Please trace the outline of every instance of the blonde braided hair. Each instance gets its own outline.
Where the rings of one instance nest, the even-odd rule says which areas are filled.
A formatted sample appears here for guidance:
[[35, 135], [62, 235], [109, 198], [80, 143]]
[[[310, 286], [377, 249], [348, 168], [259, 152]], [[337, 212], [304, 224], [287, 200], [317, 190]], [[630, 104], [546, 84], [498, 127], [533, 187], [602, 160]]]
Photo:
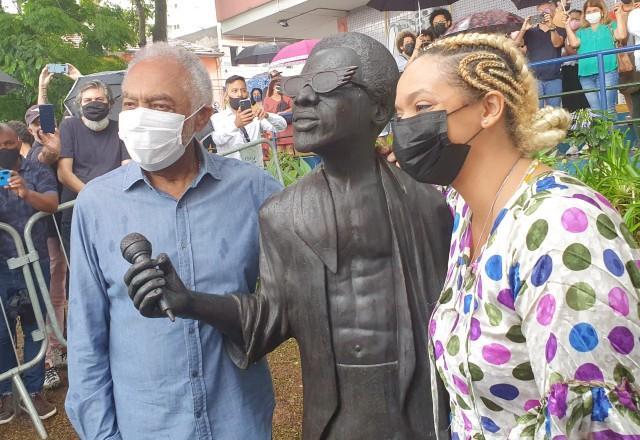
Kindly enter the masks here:
[[467, 33], [438, 40], [419, 56], [434, 55], [445, 59], [445, 72], [449, 74], [457, 85], [463, 86], [474, 101], [482, 98], [487, 92], [498, 91], [504, 95], [506, 106], [506, 117], [507, 127], [516, 145], [525, 155], [529, 156], [538, 151], [556, 146], [565, 136], [570, 123], [570, 116], [564, 109], [549, 107], [538, 109], [538, 95], [536, 79], [527, 66], [525, 57], [511, 39], [498, 34]]

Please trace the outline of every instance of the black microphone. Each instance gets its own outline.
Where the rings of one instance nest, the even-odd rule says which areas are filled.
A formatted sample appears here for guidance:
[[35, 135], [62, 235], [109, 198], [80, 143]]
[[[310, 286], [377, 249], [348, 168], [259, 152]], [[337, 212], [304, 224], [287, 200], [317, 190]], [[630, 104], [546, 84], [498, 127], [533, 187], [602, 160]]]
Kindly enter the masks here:
[[[125, 260], [132, 264], [150, 259], [152, 250], [152, 246], [145, 236], [139, 233], [130, 233], [123, 238], [120, 245], [121, 252]], [[171, 309], [164, 298], [160, 298], [160, 308], [173, 323], [175, 321], [175, 317]]]

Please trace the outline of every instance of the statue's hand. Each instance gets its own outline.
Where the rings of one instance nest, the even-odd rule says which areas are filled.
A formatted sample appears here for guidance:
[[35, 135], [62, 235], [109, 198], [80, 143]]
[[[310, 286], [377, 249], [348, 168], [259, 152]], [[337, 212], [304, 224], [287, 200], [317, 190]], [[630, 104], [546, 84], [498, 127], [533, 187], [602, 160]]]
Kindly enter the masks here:
[[181, 280], [168, 256], [163, 253], [155, 259], [149, 259], [133, 264], [125, 274], [124, 281], [128, 288], [128, 294], [135, 306], [143, 316], [152, 318], [167, 317], [159, 301], [163, 299], [166, 305], [171, 308], [175, 316], [184, 316], [188, 308], [190, 293]]

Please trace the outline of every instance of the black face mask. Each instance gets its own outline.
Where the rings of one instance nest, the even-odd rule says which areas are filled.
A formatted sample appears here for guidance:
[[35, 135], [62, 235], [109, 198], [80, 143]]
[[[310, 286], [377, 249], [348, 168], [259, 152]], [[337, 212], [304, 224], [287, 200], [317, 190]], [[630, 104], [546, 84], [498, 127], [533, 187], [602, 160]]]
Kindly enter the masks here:
[[107, 103], [96, 101], [92, 101], [82, 106], [82, 113], [85, 118], [91, 121], [100, 121], [104, 119], [108, 116], [109, 112], [109, 106]]
[[240, 101], [244, 98], [235, 98], [229, 97], [229, 106], [234, 110], [238, 110], [240, 106]]
[[415, 46], [415, 44], [411, 43], [404, 45], [403, 49], [405, 54], [409, 56], [411, 56], [413, 53]]
[[14, 148], [12, 149], [0, 149], [0, 169], [12, 169], [15, 165], [19, 156], [19, 148]]
[[[468, 143], [480, 133], [482, 128], [464, 144], [455, 144], [450, 141], [447, 130], [447, 111], [432, 111], [409, 118], [391, 121], [391, 125], [394, 138], [393, 143], [393, 150], [401, 168], [417, 181], [445, 186], [451, 185], [461, 170], [470, 149]], [[450, 115], [465, 107], [464, 106], [448, 114]]]
[[438, 23], [434, 25], [433, 29], [437, 36], [441, 36], [445, 34], [447, 30], [446, 24], [444, 23]]

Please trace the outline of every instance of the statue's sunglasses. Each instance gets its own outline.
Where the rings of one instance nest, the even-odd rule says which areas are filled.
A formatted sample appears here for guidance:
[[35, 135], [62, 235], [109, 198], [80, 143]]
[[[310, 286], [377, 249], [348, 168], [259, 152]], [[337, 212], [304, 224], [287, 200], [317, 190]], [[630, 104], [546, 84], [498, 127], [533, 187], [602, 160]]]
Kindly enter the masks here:
[[366, 86], [353, 78], [358, 68], [357, 66], [349, 66], [351, 67], [340, 68], [287, 77], [283, 77], [282, 82], [282, 90], [285, 95], [294, 98], [301, 92], [303, 88], [309, 85], [315, 93], [322, 94], [329, 93], [349, 83], [351, 83], [362, 88], [366, 91]]

